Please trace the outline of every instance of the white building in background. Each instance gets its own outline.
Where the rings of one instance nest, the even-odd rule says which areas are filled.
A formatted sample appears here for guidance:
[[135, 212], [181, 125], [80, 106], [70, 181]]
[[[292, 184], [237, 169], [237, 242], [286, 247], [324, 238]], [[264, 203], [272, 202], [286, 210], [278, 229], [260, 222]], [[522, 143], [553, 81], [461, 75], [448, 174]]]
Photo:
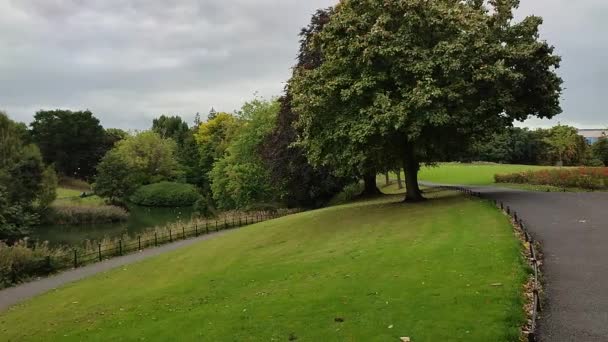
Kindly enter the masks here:
[[584, 137], [587, 141], [589, 144], [593, 144], [601, 138], [608, 138], [608, 130], [604, 129], [579, 129], [578, 131], [580, 135]]

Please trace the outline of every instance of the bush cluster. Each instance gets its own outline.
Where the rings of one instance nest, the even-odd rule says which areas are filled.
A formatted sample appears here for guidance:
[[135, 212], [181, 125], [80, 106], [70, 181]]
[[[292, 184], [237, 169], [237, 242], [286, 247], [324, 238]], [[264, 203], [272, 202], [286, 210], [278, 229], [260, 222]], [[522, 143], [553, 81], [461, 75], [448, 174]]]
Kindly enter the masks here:
[[162, 182], [143, 186], [139, 188], [131, 195], [130, 199], [133, 203], [144, 206], [157, 207], [186, 207], [191, 206], [198, 200], [200, 196], [195, 186], [190, 184], [177, 183], [171, 182]]
[[556, 186], [564, 188], [569, 187], [573, 187], [593, 190], [608, 189], [608, 167], [601, 168], [586, 167], [582, 168], [574, 168], [552, 169], [536, 171], [529, 171], [509, 174], [495, 175], [495, 181], [498, 183], [509, 183]]
[[48, 243], [39, 243], [35, 245], [28, 244], [27, 240], [21, 240], [10, 246], [0, 241], [0, 288], [8, 287], [13, 284], [29, 280], [34, 277], [51, 273], [57, 268], [53, 260], [59, 260], [59, 256], [65, 255], [65, 250], [54, 248], [52, 249], [48, 247]]
[[126, 220], [129, 215], [127, 211], [121, 207], [109, 205], [90, 205], [92, 206], [73, 204], [55, 204], [50, 207], [49, 220], [54, 224], [86, 224], [109, 223], [118, 222]]

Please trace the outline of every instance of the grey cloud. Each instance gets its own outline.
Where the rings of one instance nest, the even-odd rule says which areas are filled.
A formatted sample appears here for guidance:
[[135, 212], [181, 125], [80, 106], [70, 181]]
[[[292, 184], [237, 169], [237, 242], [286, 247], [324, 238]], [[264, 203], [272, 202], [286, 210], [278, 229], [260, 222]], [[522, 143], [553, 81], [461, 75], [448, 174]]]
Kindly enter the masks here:
[[[299, 29], [308, 23], [310, 16], [316, 9], [334, 4], [338, 0], [185, 0], [168, 2], [163, 0], [0, 0], [0, 107], [18, 120], [29, 122], [35, 111], [42, 108], [87, 108], [93, 111], [106, 127], [147, 128], [153, 117], [166, 112], [178, 113], [190, 118], [197, 112], [206, 113], [211, 106], [228, 111], [236, 109], [257, 91], [264, 96], [279, 95], [291, 72], [297, 51]], [[545, 17], [542, 36], [554, 44], [564, 59], [560, 73], [566, 82], [563, 103], [564, 113], [559, 120], [587, 127], [608, 124], [604, 113], [608, 71], [604, 61], [608, 51], [605, 18], [608, 13], [608, 3], [602, 0], [522, 0], [519, 17], [532, 13]], [[551, 123], [531, 120], [526, 125], [546, 125]]]

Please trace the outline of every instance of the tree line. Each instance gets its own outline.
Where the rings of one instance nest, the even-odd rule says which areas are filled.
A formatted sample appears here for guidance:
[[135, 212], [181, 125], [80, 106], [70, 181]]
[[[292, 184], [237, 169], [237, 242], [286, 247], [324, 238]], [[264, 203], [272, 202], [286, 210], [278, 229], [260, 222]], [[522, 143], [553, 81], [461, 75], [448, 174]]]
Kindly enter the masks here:
[[486, 139], [474, 142], [470, 148], [461, 155], [450, 160], [456, 161], [482, 161], [512, 164], [576, 166], [608, 166], [608, 139], [604, 137], [599, 139], [591, 145], [578, 132], [577, 128], [563, 125], [559, 125], [548, 129], [541, 129], [531, 130], [527, 128], [509, 127], [502, 131], [494, 134]]
[[275, 99], [254, 99], [233, 113], [211, 111], [204, 122], [198, 115], [192, 126], [176, 115], [163, 115], [154, 120], [149, 130], [133, 133], [103, 128], [90, 111], [71, 112], [62, 110], [38, 112], [29, 130], [20, 125], [25, 147], [30, 142], [38, 147], [45, 165], [51, 165], [62, 175], [87, 179], [93, 182], [95, 192], [113, 202], [125, 201], [138, 187], [167, 181], [192, 184], [201, 194], [196, 206], [207, 213], [212, 206], [222, 209], [247, 208], [262, 205], [312, 207], [322, 206], [346, 185], [362, 180], [365, 194], [377, 193], [376, 174], [405, 169], [406, 201], [423, 201], [417, 176], [421, 166], [447, 160], [486, 160], [500, 162], [540, 164], [605, 164], [605, 140], [590, 149], [572, 128], [565, 126], [535, 131], [513, 128], [513, 123], [530, 117], [551, 118], [561, 112], [559, 101], [563, 82], [557, 74], [561, 59], [539, 34], [542, 18], [531, 15], [516, 22], [513, 13], [518, 6], [517, 0], [477, 1], [369, 0], [364, 1], [342, 1], [334, 7], [318, 10], [300, 34], [300, 45], [296, 63], [283, 95]]

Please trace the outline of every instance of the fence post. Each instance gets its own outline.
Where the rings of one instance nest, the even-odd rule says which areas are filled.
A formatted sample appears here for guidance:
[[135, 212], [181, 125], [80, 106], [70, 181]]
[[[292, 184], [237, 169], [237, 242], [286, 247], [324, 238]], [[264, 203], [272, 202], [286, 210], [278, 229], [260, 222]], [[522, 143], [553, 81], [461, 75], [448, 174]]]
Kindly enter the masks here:
[[157, 232], [155, 232], [154, 235], [155, 247], [158, 246]]
[[185, 228], [186, 227], [182, 226], [182, 235], [184, 240], [186, 238], [185, 233]]
[[236, 227], [235, 226], [235, 219], [236, 218], [232, 217], [232, 228]]
[[218, 221], [216, 218], [215, 225], [215, 230], [218, 231]]
[[141, 235], [138, 235], [138, 250], [142, 251], [140, 250], [142, 250], [141, 245]]
[[122, 239], [120, 239], [119, 242], [119, 255], [122, 255]]
[[170, 242], [172, 242], [172, 231], [170, 228], [169, 232]]
[[50, 272], [51, 266], [51, 256], [49, 255], [47, 255], [46, 260], [47, 266]]
[[205, 230], [206, 228], [206, 234], [209, 234], [209, 223], [210, 222], [206, 221]]
[[14, 263], [11, 262], [11, 267], [10, 265], [11, 273], [11, 280], [12, 284], [15, 284], [17, 281], [17, 272], [16, 272], [14, 267]]
[[101, 248], [101, 243], [98, 243], [98, 257], [100, 262], [102, 261]]
[[198, 238], [199, 233], [198, 235], [198, 228], [196, 223], [195, 226], [195, 234]]
[[242, 219], [243, 218], [239, 217], [239, 227], [243, 226], [242, 225]]
[[77, 256], [77, 252], [76, 249], [73, 249], [74, 257], [74, 268], [77, 268], [78, 266]]

